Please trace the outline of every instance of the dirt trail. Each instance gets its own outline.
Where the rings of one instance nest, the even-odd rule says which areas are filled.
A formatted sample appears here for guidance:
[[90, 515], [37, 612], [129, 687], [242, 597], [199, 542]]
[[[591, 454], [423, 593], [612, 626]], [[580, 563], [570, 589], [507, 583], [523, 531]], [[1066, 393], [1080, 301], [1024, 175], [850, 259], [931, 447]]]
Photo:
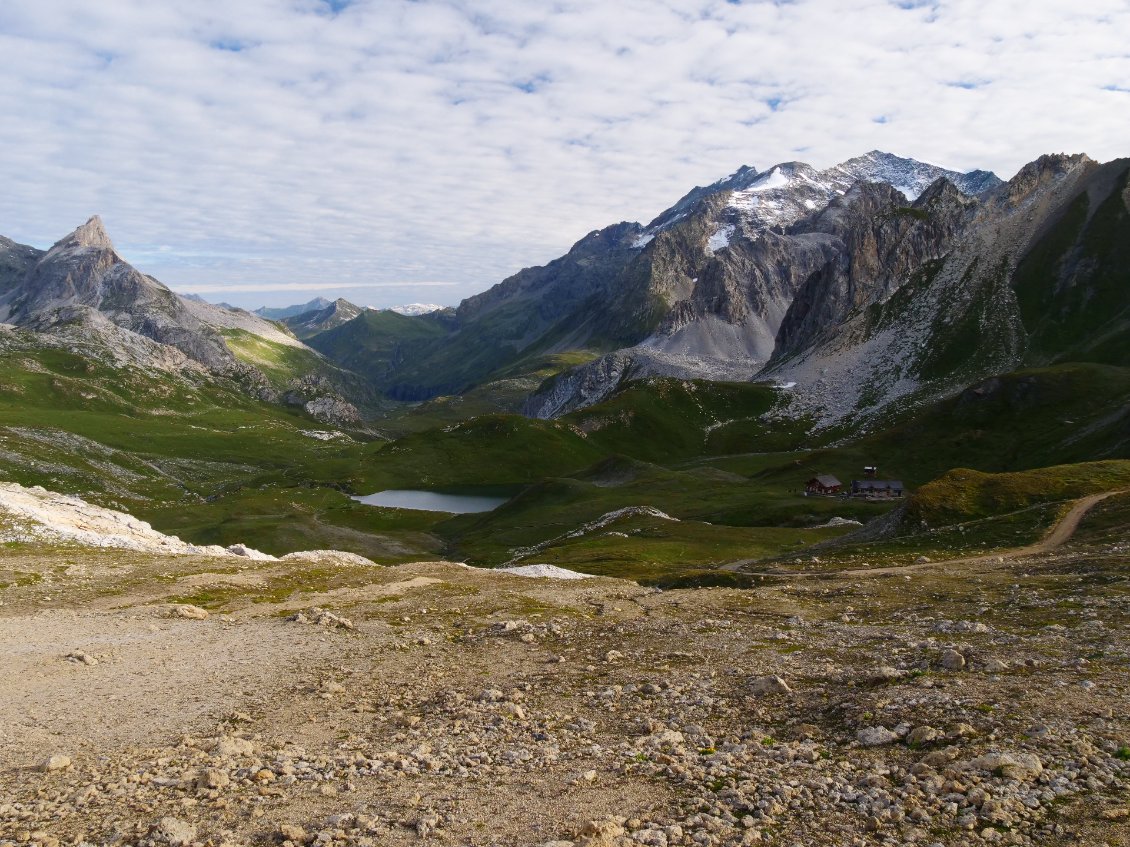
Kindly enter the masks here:
[[[836, 571], [837, 575], [867, 576], [899, 573], [935, 567], [983, 563], [1043, 554], [1059, 548], [1072, 538], [1083, 518], [1098, 503], [1113, 496], [1124, 494], [1128, 490], [1117, 490], [1087, 496], [1077, 500], [1073, 506], [1041, 540], [1031, 545], [974, 556], [887, 567], [851, 569]], [[737, 562], [720, 568], [753, 576], [787, 576], [791, 579], [827, 575], [822, 573], [756, 572], [740, 570], [744, 562]]]

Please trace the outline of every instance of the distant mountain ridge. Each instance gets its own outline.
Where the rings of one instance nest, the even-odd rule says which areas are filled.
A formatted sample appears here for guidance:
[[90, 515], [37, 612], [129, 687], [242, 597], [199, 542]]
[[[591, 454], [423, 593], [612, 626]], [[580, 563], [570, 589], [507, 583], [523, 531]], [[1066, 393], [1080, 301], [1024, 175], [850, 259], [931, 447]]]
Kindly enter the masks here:
[[45, 252], [8, 243], [3, 245], [5, 273], [0, 280], [0, 321], [43, 331], [77, 322], [105, 329], [110, 325], [175, 348], [189, 358], [215, 370], [235, 365], [236, 360], [213, 327], [201, 321], [192, 308], [197, 305], [185, 300], [149, 276], [140, 273], [118, 256], [98, 216], [94, 216]]
[[363, 312], [364, 308], [339, 298], [324, 307], [299, 313], [295, 315], [285, 317], [281, 320], [301, 340], [341, 325], [355, 318]]
[[[179, 296], [121, 260], [96, 217], [44, 252], [0, 238], [0, 320], [39, 332], [104, 337], [106, 347], [160, 367], [196, 366], [240, 380], [267, 396], [304, 403], [339, 390], [412, 402], [479, 392], [479, 401], [538, 417], [556, 417], [602, 401], [632, 381], [651, 376], [789, 384], [787, 414], [827, 427], [845, 424], [861, 431], [892, 411], [952, 395], [984, 379], [1020, 368], [1072, 362], [1130, 366], [1130, 159], [1097, 163], [1084, 155], [1043, 155], [1005, 182], [985, 170], [960, 173], [874, 150], [822, 171], [794, 161], [761, 172], [747, 166], [707, 187], [696, 187], [646, 225], [624, 222], [591, 232], [546, 266], [526, 268], [454, 308], [408, 314], [317, 298], [308, 304], [252, 313]], [[261, 315], [298, 311], [275, 322]]]
[[283, 307], [268, 307], [264, 306], [254, 310], [254, 314], [272, 320], [281, 320], [310, 312], [320, 311], [331, 306], [333, 301], [319, 296], [303, 304], [299, 304]]
[[416, 316], [444, 310], [446, 307], [435, 304], [412, 303], [403, 305], [390, 307], [387, 310], [408, 316]]

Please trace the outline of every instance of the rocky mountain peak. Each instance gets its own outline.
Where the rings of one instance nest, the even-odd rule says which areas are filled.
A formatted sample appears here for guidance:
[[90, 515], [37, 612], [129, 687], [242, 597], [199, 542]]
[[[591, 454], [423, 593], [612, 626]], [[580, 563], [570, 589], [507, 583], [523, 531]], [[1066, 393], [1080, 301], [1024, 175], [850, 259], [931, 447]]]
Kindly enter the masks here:
[[910, 200], [915, 200], [930, 185], [940, 177], [946, 177], [963, 193], [973, 195], [1001, 184], [1001, 180], [990, 172], [979, 170], [963, 174], [913, 159], [901, 157], [884, 151], [873, 150], [865, 154], [845, 161], [823, 172], [828, 176], [887, 183], [895, 187]]
[[62, 249], [88, 248], [114, 251], [114, 246], [104, 227], [100, 216], [94, 215], [68, 235], [54, 244], [51, 250]]
[[1098, 164], [1086, 154], [1045, 154], [1024, 166], [1003, 188], [1003, 196], [1011, 203], [1020, 203], [1040, 187], [1061, 181], [1079, 169], [1092, 167]]

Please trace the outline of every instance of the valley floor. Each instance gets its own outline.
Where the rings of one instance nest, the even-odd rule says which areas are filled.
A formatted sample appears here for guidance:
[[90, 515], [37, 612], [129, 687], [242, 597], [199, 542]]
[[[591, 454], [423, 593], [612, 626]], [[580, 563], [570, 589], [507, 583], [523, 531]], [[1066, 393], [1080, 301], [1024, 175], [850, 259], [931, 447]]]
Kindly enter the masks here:
[[1125, 555], [1071, 548], [995, 563], [948, 563], [904, 573], [766, 578], [761, 588], [659, 591], [614, 579], [560, 581], [503, 575], [441, 562], [370, 568], [353, 559], [258, 561], [15, 544], [0, 559], [0, 844], [191, 845], [295, 844], [610, 845], [1130, 844], [1130, 573]]

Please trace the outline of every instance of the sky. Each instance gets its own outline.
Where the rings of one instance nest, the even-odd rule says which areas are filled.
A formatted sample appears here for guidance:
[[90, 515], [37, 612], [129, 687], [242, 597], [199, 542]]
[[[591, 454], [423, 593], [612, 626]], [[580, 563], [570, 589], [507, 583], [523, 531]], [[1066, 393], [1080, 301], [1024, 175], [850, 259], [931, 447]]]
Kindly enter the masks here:
[[0, 12], [0, 235], [43, 248], [99, 213], [121, 256], [178, 291], [248, 307], [294, 303], [325, 295], [377, 307], [413, 302], [453, 305], [528, 265], [545, 264], [592, 230], [623, 220], [649, 221], [694, 186], [708, 184], [746, 164], [764, 169], [794, 159], [822, 168], [876, 148], [959, 170], [990, 168], [1006, 179], [1043, 152], [1084, 152], [1102, 161], [1130, 154], [1130, 4], [1123, 0], [775, 0], [161, 0], [2, 0]]

